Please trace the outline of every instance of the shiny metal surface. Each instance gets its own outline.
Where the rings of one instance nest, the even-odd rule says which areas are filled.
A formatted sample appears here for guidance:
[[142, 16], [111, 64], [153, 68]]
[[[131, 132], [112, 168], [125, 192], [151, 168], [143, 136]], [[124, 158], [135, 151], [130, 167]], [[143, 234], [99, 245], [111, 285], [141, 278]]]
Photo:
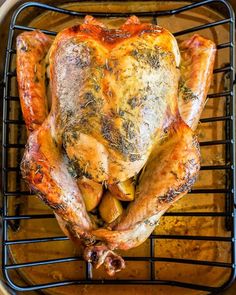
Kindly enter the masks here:
[[[3, 40], [0, 45], [0, 52], [3, 52], [6, 45], [6, 36], [5, 34], [8, 23], [9, 17], [14, 6], [19, 4], [19, 2], [26, 2], [24, 1], [14, 1], [8, 0], [1, 9], [0, 12], [0, 26], [1, 30], [0, 32], [1, 40]], [[235, 288], [232, 286], [232, 291], [230, 290], [226, 293], [224, 294], [236, 294], [231, 292], [236, 292], [236, 285]], [[0, 67], [2, 67], [4, 60], [4, 55], [0, 55], [2, 56], [2, 60], [0, 64]], [[45, 1], [46, 2], [49, 3], [49, 2], [54, 4], [55, 2], [59, 2], [57, 1]], [[236, 6], [236, 3], [231, 3], [235, 6]], [[2, 68], [0, 68], [0, 72], [2, 72]], [[62, 2], [63, 1], [60, 1], [60, 5]], [[0, 291], [1, 293], [1, 289]]]

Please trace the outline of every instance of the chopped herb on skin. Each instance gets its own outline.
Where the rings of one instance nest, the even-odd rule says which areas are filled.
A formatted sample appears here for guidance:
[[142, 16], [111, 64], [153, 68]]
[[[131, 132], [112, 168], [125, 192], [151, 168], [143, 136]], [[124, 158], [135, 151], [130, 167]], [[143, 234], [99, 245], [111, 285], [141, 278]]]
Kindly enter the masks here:
[[[160, 203], [161, 204], [165, 202], [166, 200], [166, 196], [159, 196], [158, 199], [158, 203]], [[159, 205], [160, 204], [158, 204], [158, 205]]]
[[84, 102], [82, 106], [80, 107], [83, 109], [87, 108], [89, 106], [91, 110], [97, 111], [99, 109], [100, 105], [98, 104], [98, 100], [96, 98], [93, 94], [92, 92], [88, 92], [84, 94]]
[[174, 175], [175, 178], [178, 179], [178, 174], [175, 172], [173, 171], [169, 172], [173, 175]]
[[120, 133], [120, 131], [116, 128], [114, 126], [112, 118], [106, 117], [105, 116], [101, 118], [101, 125], [102, 127], [101, 132], [104, 138], [108, 141], [110, 146], [114, 149], [118, 150], [120, 152], [125, 156], [129, 156], [130, 153], [136, 150], [136, 148], [135, 143], [130, 142], [124, 135]]
[[74, 114], [72, 110], [68, 110], [67, 113], [68, 118], [69, 117], [73, 116], [73, 114]]
[[129, 138], [127, 139], [131, 139], [135, 137], [135, 126], [133, 122], [129, 120], [127, 120], [123, 122], [122, 126], [125, 131], [126, 135]]
[[185, 102], [186, 102], [194, 100], [198, 100], [198, 96], [194, 94], [190, 88], [186, 86], [185, 81], [181, 80], [179, 84], [179, 90], [182, 94], [182, 97]]
[[100, 86], [96, 84], [94, 86], [95, 91], [99, 91], [100, 90]]
[[119, 109], [119, 113], [118, 111], [119, 116], [123, 117], [125, 113], [126, 112], [121, 109]]
[[80, 117], [82, 118], [79, 120], [79, 126], [88, 126], [88, 122], [89, 124], [88, 119], [89, 118], [84, 117]]
[[85, 169], [82, 168], [79, 163], [79, 159], [78, 159], [74, 157], [73, 159], [70, 159], [70, 162], [68, 167], [68, 171], [74, 178], [78, 178], [84, 176], [89, 179], [92, 179], [92, 175], [87, 171], [84, 171], [88, 168], [88, 164], [86, 167], [85, 165]]
[[158, 224], [158, 221], [151, 222], [151, 221], [147, 219], [147, 220], [144, 221], [145, 224], [150, 226], [154, 226]]
[[55, 146], [58, 147], [58, 144], [55, 138], [53, 137], [52, 136], [52, 140]]
[[141, 156], [140, 154], [130, 154], [129, 159], [132, 163], [133, 162], [139, 160], [140, 160]]
[[153, 48], [143, 47], [145, 48], [140, 48], [132, 50], [130, 53], [130, 55], [134, 57], [137, 61], [142, 62], [149, 64], [152, 68], [157, 69], [160, 67], [160, 62], [159, 58], [160, 54], [160, 51], [158, 47]]
[[74, 178], [78, 177], [77, 176], [77, 175], [76, 171], [72, 165], [71, 164], [68, 168], [68, 171], [70, 175]]
[[133, 109], [139, 105], [139, 103], [140, 103], [138, 98], [137, 97], [133, 97], [129, 99], [128, 99], [127, 103], [130, 105], [131, 109]]
[[78, 133], [75, 131], [73, 131], [72, 134], [72, 138], [76, 140], [78, 139]]
[[40, 171], [42, 167], [42, 166], [38, 164], [37, 163], [36, 168], [35, 174], [40, 173], [42, 172]]
[[49, 85], [50, 81], [48, 77], [46, 77], [45, 80], [46, 89]]
[[107, 71], [112, 72], [112, 68], [109, 64], [109, 62], [106, 58], [106, 61], [104, 67]]
[[91, 92], [87, 92], [86, 94], [85, 92], [84, 99], [87, 101], [91, 101], [89, 100], [96, 101], [95, 97], [94, 96]]

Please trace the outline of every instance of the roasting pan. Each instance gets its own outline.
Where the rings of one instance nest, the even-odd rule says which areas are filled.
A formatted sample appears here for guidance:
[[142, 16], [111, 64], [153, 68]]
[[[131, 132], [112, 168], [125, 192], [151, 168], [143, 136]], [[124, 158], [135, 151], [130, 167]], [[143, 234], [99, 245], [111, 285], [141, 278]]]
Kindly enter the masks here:
[[[224, 0], [207, 0], [198, 2], [162, 1], [73, 1], [43, 1], [37, 2], [11, 1], [11, 19], [4, 18], [1, 36], [7, 43], [1, 42], [0, 49], [5, 58], [2, 81], [3, 90], [2, 99], [2, 231], [2, 271], [6, 284], [11, 288], [12, 292], [54, 294], [136, 294], [215, 294], [230, 286], [235, 277], [235, 142], [235, 97], [234, 80], [235, 76], [234, 45], [235, 32], [234, 13], [228, 2]], [[178, 40], [182, 40], [197, 32], [215, 41], [218, 48], [213, 80], [206, 105], [197, 131], [201, 144], [202, 166], [199, 178], [192, 191], [169, 210], [164, 216], [150, 238], [142, 245], [135, 249], [122, 253], [127, 263], [126, 269], [112, 278], [108, 277], [102, 269], [93, 270], [90, 264], [84, 262], [81, 257], [81, 253], [63, 234], [59, 228], [51, 211], [29, 192], [20, 175], [19, 164], [23, 154], [26, 140], [26, 132], [21, 113], [16, 85], [15, 58], [15, 41], [17, 34], [23, 31], [38, 28], [53, 36], [64, 27], [76, 23], [81, 23], [85, 14], [92, 14], [105, 22], [111, 27], [117, 27], [130, 15], [134, 14], [145, 20], [162, 25], [174, 33]], [[0, 13], [4, 13], [5, 5]]]

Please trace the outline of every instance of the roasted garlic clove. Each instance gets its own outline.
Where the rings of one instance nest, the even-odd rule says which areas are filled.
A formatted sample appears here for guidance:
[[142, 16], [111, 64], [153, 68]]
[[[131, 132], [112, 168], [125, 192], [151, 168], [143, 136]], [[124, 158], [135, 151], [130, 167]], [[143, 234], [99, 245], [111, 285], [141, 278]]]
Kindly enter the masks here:
[[99, 203], [101, 199], [103, 193], [103, 189], [102, 185], [96, 182], [85, 177], [84, 177], [77, 180], [77, 183], [81, 192], [87, 211], [92, 211]]
[[99, 211], [102, 218], [105, 222], [110, 223], [112, 222], [122, 214], [123, 208], [120, 201], [115, 198], [111, 193], [112, 192], [107, 191], [103, 196], [102, 200], [99, 206]]
[[122, 201], [132, 201], [134, 198], [135, 188], [132, 179], [129, 179], [123, 182], [120, 182], [116, 184], [108, 185], [108, 189], [110, 190], [113, 195], [113, 196]]

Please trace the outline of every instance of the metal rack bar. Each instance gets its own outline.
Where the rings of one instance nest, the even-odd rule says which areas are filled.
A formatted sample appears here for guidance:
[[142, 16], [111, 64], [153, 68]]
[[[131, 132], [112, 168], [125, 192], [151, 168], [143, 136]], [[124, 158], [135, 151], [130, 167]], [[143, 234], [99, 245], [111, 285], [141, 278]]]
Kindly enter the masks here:
[[[163, 215], [168, 216], [209, 216], [207, 217], [213, 216], [217, 217], [232, 216], [232, 214], [231, 213], [223, 212], [196, 212], [192, 211], [194, 212], [167, 212]], [[6, 221], [15, 220], [22, 220], [41, 219], [48, 219], [55, 218], [54, 214], [39, 214], [37, 215], [30, 215], [12, 216], [3, 216]]]
[[173, 33], [173, 34], [175, 37], [184, 35], [190, 33], [205, 29], [206, 29], [220, 25], [225, 24], [231, 22], [231, 19], [229, 18], [227, 19], [221, 20], [214, 22], [198, 26], [194, 27], [188, 29]]
[[19, 220], [36, 219], [44, 219], [55, 218], [55, 215], [53, 214], [38, 214], [36, 215], [29, 215], [13, 216], [3, 216], [5, 220]]
[[[193, 194], [198, 194], [215, 193], [229, 193], [233, 192], [229, 189], [193, 189], [188, 193]], [[7, 191], [7, 189], [4, 193], [4, 194], [6, 197], [23, 196], [32, 196], [35, 195], [31, 192], [27, 191]]]
[[[127, 257], [123, 256], [126, 261], [132, 261], [139, 262], [137, 261], [146, 262], [144, 261], [153, 262], [161, 262], [180, 263], [198, 265], [212, 266], [219, 267], [229, 268], [233, 267], [233, 263], [228, 263], [211, 261], [199, 260], [186, 259], [182, 259], [163, 257], [139, 257], [138, 256], [134, 257], [127, 256]], [[66, 263], [76, 261], [83, 261], [83, 257], [66, 257], [68, 258], [53, 259], [49, 260], [45, 260], [34, 262], [21, 263], [12, 265], [6, 265], [5, 268], [7, 270], [23, 268], [28, 267], [37, 267], [43, 265], [48, 265], [58, 263]]]
[[227, 170], [234, 169], [234, 166], [230, 165], [209, 165], [207, 166], [201, 166], [201, 170]]
[[17, 96], [7, 96], [9, 97], [4, 97], [5, 100], [15, 101], [19, 101], [19, 97]]
[[164, 216], [184, 216], [207, 217], [219, 217], [232, 216], [233, 213], [223, 212], [166, 212]]
[[213, 74], [219, 73], [228, 72], [233, 70], [233, 67], [231, 66], [225, 66], [223, 67], [217, 68], [213, 70]]
[[14, 196], [12, 197], [17, 196], [29, 196], [33, 195], [31, 192], [27, 191], [14, 191], [10, 192], [6, 190], [4, 192], [4, 196], [8, 197], [9, 196]]
[[65, 236], [60, 236], [62, 237], [55, 237], [41, 238], [27, 239], [21, 240], [17, 240], [11, 241], [13, 240], [7, 241], [5, 241], [4, 245], [10, 245], [25, 244], [36, 243], [49, 242], [62, 241], [69, 240], [69, 238]]
[[214, 140], [210, 141], [200, 142], [200, 146], [204, 146], [217, 145], [221, 145], [231, 143], [229, 144], [234, 144], [234, 140], [232, 139], [227, 139], [225, 140]]
[[43, 260], [35, 262], [30, 262], [17, 264], [11, 265], [6, 265], [5, 268], [7, 270], [13, 269], [17, 269], [25, 267], [29, 267], [45, 265], [46, 263], [46, 265], [58, 263], [72, 262], [75, 261], [83, 261], [83, 257], [68, 257], [66, 258], [55, 259], [49, 260]]
[[227, 42], [225, 43], [224, 43], [217, 45], [216, 49], [217, 47], [217, 51], [218, 50], [230, 47], [234, 46], [233, 45], [231, 42]]
[[[25, 287], [19, 286], [13, 283], [10, 278], [7, 271], [6, 272], [6, 277], [10, 286], [15, 290], [20, 292], [40, 290], [47, 288], [54, 288], [64, 286], [74, 285], [78, 284], [95, 285], [118, 285], [122, 284], [131, 285], [166, 285], [185, 288], [189, 289], [200, 290], [209, 292], [213, 292], [218, 291], [216, 287], [207, 286], [198, 284], [193, 284], [176, 281], [162, 280], [130, 280], [132, 279], [124, 280], [125, 279], [117, 280], [90, 280], [84, 281], [86, 280], [76, 280], [64, 281], [52, 283], [43, 284], [39, 284], [32, 286]], [[216, 293], [211, 293], [214, 294]]]
[[207, 94], [209, 95], [206, 97], [211, 98], [215, 98], [225, 96], [232, 95], [232, 91], [225, 91], [223, 92], [211, 94]]
[[22, 120], [17, 120], [9, 119], [5, 119], [4, 122], [6, 124], [10, 124], [19, 125], [17, 124], [21, 125], [25, 125], [25, 122]]
[[[197, 236], [189, 235], [191, 236], [173, 235], [158, 235], [152, 234], [150, 237], [151, 240], [160, 239], [170, 239], [189, 240], [208, 241], [212, 241], [229, 242], [233, 242], [234, 240], [233, 238], [229, 237], [206, 236]], [[38, 238], [30, 239], [5, 241], [5, 245], [27, 244], [34, 243], [52, 242], [69, 240], [69, 238], [65, 236], [62, 236], [58, 237]], [[153, 241], [152, 243], [151, 241], [150, 247], [154, 247]], [[150, 251], [151, 255], [151, 258], [154, 252], [154, 250]]]
[[232, 116], [219, 116], [221, 117], [216, 117], [206, 118], [200, 119], [200, 122], [203, 123], [216, 122], [230, 120], [234, 120], [234, 117]]
[[25, 144], [5, 144], [4, 143], [3, 148], [8, 148], [6, 149], [11, 148], [16, 148], [20, 149], [25, 148]]
[[229, 189], [193, 189], [188, 193], [193, 194], [199, 194], [214, 193], [230, 193], [233, 191]]
[[151, 280], [155, 280], [155, 264], [153, 259], [155, 256], [155, 244], [154, 239], [150, 239], [150, 257], [152, 260], [150, 262], [150, 276]]
[[[202, 170], [224, 170], [233, 169], [235, 168], [231, 165], [210, 165], [206, 166], [202, 166], [201, 169]], [[25, 145], [20, 143], [18, 147], [17, 144], [9, 144], [7, 145], [3, 145], [4, 148], [25, 148]], [[20, 170], [20, 168], [18, 167], [8, 167], [3, 169], [6, 171], [9, 172], [16, 172]]]
[[184, 235], [158, 235], [152, 234], [150, 237], [150, 238], [155, 239], [173, 239], [190, 240], [207, 241], [218, 241], [231, 242], [234, 240], [230, 237], [226, 237], [208, 236], [202, 236], [188, 235], [182, 236]]

